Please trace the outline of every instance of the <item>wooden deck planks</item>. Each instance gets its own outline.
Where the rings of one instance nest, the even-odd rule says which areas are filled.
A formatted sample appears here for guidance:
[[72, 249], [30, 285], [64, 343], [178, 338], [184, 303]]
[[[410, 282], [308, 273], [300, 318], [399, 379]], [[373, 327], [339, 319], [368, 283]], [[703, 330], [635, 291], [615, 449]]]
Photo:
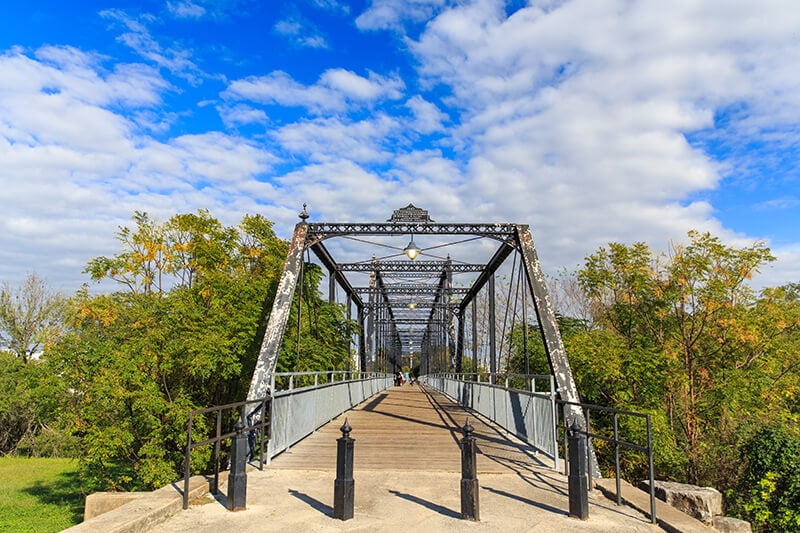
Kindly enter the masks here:
[[463, 437], [460, 428], [469, 417], [478, 441], [478, 473], [501, 473], [529, 471], [551, 466], [548, 459], [543, 464], [535, 457], [531, 448], [507, 436], [505, 432], [496, 426], [472, 415], [443, 395], [420, 386], [405, 385], [382, 392], [331, 422], [274, 459], [269, 468], [287, 469], [335, 470], [336, 439], [341, 436], [340, 428], [346, 417], [352, 429], [351, 436], [356, 440], [354, 470], [432, 471], [460, 472], [461, 467], [459, 440]]

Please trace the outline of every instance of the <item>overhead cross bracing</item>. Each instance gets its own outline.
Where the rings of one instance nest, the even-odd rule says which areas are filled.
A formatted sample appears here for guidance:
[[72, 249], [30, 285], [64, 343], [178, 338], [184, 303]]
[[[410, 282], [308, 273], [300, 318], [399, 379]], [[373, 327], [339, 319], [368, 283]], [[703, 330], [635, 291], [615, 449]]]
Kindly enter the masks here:
[[[328, 299], [343, 305], [349, 319], [358, 323], [359, 331], [350, 342], [351, 370], [390, 371], [401, 368], [419, 367], [420, 373], [463, 371], [466, 367], [497, 373], [509, 367], [511, 330], [523, 323], [527, 340], [528, 307], [540, 333], [537, 342], [542, 342], [562, 399], [575, 402], [579, 400], [529, 226], [509, 223], [437, 223], [423, 210], [411, 205], [395, 211], [386, 222], [309, 222], [305, 206], [293, 236], [249, 392], [250, 399], [267, 395], [303, 263], [311, 259], [311, 251], [328, 274]], [[582, 414], [576, 409], [573, 419], [584, 425]], [[510, 281], [499, 283], [495, 279], [504, 274]], [[519, 319], [518, 304], [524, 318]]]

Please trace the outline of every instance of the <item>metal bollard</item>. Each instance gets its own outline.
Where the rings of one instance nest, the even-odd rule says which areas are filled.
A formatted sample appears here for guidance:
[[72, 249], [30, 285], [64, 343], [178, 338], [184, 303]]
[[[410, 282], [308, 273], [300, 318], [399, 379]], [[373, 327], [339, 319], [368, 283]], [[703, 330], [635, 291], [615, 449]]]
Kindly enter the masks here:
[[462, 466], [461, 491], [461, 518], [475, 521], [479, 521], [479, 483], [477, 478], [476, 445], [476, 439], [473, 434], [474, 430], [467, 418], [465, 425], [462, 429], [464, 434], [461, 444]]
[[342, 520], [347, 520], [353, 518], [354, 512], [354, 486], [353, 471], [354, 449], [354, 440], [349, 435], [351, 429], [346, 418], [343, 425], [340, 429], [342, 433], [342, 437], [337, 440], [337, 475], [334, 486], [334, 502], [333, 517]]
[[243, 420], [239, 419], [236, 423], [234, 427], [236, 434], [233, 440], [231, 450], [231, 467], [228, 479], [228, 490], [226, 506], [229, 511], [237, 511], [246, 509], [246, 493], [247, 483], [246, 464], [249, 451], [248, 440]]
[[569, 449], [569, 471], [568, 482], [569, 504], [569, 516], [585, 520], [589, 518], [588, 508], [587, 451], [586, 436], [581, 433], [577, 421], [573, 421], [568, 433]]

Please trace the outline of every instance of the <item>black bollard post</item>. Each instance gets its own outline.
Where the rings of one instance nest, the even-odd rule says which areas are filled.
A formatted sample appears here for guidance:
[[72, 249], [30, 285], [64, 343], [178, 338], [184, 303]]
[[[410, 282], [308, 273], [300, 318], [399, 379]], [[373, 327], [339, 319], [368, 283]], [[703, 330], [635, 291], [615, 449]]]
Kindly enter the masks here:
[[477, 449], [476, 443], [476, 439], [473, 434], [474, 429], [467, 419], [463, 429], [464, 436], [461, 442], [462, 467], [461, 490], [461, 518], [475, 521], [479, 521], [479, 483], [477, 477], [476, 453]]
[[354, 486], [353, 471], [354, 449], [354, 440], [349, 435], [351, 429], [346, 418], [343, 425], [340, 429], [342, 433], [342, 437], [337, 440], [337, 476], [335, 480], [334, 491], [334, 504], [333, 515], [335, 519], [346, 520], [353, 518], [354, 512]]
[[587, 436], [582, 434], [576, 421], [574, 421], [568, 433], [569, 449], [569, 472], [568, 481], [569, 503], [569, 516], [584, 520], [588, 519], [588, 514], [587, 445]]
[[226, 506], [229, 511], [237, 511], [246, 509], [246, 495], [247, 481], [246, 466], [248, 454], [248, 440], [247, 435], [244, 430], [246, 426], [241, 418], [236, 423], [234, 427], [236, 434], [233, 440], [231, 450], [231, 466], [228, 478], [228, 490]]

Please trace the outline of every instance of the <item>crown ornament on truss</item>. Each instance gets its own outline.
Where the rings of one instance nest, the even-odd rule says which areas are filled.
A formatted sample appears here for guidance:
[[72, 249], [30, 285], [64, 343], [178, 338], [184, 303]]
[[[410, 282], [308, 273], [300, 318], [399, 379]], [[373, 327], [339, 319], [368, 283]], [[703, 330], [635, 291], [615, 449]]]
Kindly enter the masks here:
[[309, 215], [307, 211], [307, 203], [303, 203], [303, 211], [298, 215], [300, 219], [304, 222], [309, 218]]
[[408, 206], [394, 211], [392, 217], [386, 221], [392, 223], [432, 223], [436, 221], [431, 219], [427, 210], [422, 209], [415, 207], [411, 202]]

